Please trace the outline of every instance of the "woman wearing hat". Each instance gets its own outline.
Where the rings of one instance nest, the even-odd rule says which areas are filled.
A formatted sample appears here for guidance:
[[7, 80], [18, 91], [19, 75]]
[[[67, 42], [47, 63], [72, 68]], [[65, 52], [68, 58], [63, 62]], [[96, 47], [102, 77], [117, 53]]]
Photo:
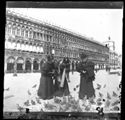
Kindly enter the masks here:
[[40, 83], [38, 91], [38, 93], [37, 93], [40, 98], [45, 100], [53, 98], [54, 88], [53, 79], [52, 78], [53, 74], [53, 70], [54, 66], [52, 59], [53, 59], [51, 55], [47, 55], [47, 61], [42, 64], [41, 67], [41, 74]]
[[79, 98], [82, 99], [86, 96], [88, 98], [92, 97], [94, 96], [95, 98], [95, 91], [93, 85], [93, 80], [95, 79], [94, 68], [94, 63], [92, 61], [88, 60], [88, 56], [86, 54], [82, 53], [81, 55], [80, 53], [80, 58], [81, 60], [78, 64], [76, 70], [77, 68], [77, 70], [80, 74], [80, 87], [79, 94]]

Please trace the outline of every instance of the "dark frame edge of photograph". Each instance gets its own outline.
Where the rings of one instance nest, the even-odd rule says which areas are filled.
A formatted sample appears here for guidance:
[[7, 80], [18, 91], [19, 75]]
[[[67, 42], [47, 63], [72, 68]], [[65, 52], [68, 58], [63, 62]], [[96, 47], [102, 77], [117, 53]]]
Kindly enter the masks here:
[[49, 2], [43, 1], [42, 2], [38, 1], [34, 2], [36, 1], [29, 1], [31, 2], [25, 1], [7, 1], [6, 3], [6, 7], [13, 8], [69, 8], [74, 9], [74, 8], [78, 9], [76, 8], [83, 9], [81, 8], [88, 9], [107, 9], [105, 8], [110, 9], [122, 9], [123, 7], [123, 1], [118, 2], [120, 1], [110, 2], [111, 1], [107, 2], [95, 2], [91, 1], [93, 2], [89, 1], [91, 2], [83, 1], [85, 2], [81, 1], [77, 1], [79, 2], [73, 1], [66, 1], [56, 2], [58, 1], [54, 2], [50, 1]]

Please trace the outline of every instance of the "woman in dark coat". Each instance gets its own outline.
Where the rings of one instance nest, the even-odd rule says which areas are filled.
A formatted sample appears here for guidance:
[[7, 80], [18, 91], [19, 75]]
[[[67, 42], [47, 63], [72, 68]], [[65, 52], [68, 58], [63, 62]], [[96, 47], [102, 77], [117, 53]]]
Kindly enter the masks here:
[[55, 60], [54, 63], [54, 77], [53, 78], [55, 82], [54, 83], [54, 94], [56, 97], [56, 94], [59, 90], [60, 81], [59, 80], [59, 61]]
[[88, 60], [87, 55], [83, 54], [80, 55], [81, 59], [81, 61], [82, 62], [78, 63], [77, 67], [77, 71], [80, 72], [80, 87], [79, 94], [79, 98], [82, 99], [86, 96], [87, 96], [87, 98], [95, 97], [95, 91], [93, 85], [93, 80], [95, 79], [94, 68], [94, 63]]
[[[67, 80], [66, 74], [65, 75], [64, 79], [63, 86], [61, 86], [63, 73], [64, 71], [65, 68], [66, 70], [66, 65], [67, 67], [66, 62], [66, 58], [64, 58], [63, 61], [59, 66], [60, 70], [60, 75], [59, 73], [61, 80], [60, 79], [59, 91], [56, 92], [56, 96], [62, 97], [63, 96], [68, 96], [70, 94], [69, 89], [68, 83]], [[65, 70], [65, 73], [67, 72]]]
[[42, 64], [41, 67], [41, 74], [40, 83], [38, 91], [38, 93], [37, 93], [40, 98], [45, 100], [53, 98], [54, 87], [52, 77], [53, 68], [53, 64], [52, 59], [50, 55], [47, 56], [47, 61]]

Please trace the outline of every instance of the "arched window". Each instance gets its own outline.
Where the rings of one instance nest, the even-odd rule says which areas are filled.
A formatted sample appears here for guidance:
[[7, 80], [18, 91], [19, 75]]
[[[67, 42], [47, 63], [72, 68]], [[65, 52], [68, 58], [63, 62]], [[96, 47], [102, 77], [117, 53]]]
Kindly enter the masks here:
[[16, 26], [13, 26], [12, 30], [12, 34], [15, 35], [16, 33]]
[[32, 31], [30, 29], [29, 34], [29, 38], [32, 38]]
[[24, 31], [25, 33], [24, 28], [25, 27], [22, 27], [21, 32], [21, 36], [24, 37]]
[[25, 37], [28, 38], [28, 30], [26, 30], [25, 33]]
[[39, 70], [39, 64], [37, 58], [35, 61], [34, 59], [33, 66], [33, 70]]
[[13, 57], [9, 57], [7, 61], [7, 71], [12, 72], [14, 71], [14, 65], [15, 59]]
[[27, 59], [25, 63], [25, 70], [27, 71], [31, 71], [31, 60]]
[[17, 35], [20, 36], [20, 27], [18, 25], [17, 30]]
[[7, 25], [7, 33], [10, 34], [11, 34], [12, 28], [11, 29], [11, 24]]
[[23, 66], [24, 62], [23, 58], [18, 58], [17, 61], [17, 70], [18, 72], [23, 70]]

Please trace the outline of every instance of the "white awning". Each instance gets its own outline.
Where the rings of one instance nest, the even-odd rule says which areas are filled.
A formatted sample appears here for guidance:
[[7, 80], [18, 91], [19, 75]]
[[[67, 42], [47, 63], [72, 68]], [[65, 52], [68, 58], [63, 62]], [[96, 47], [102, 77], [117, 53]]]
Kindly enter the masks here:
[[24, 62], [24, 60], [23, 59], [19, 59], [18, 58], [17, 63], [19, 63], [23, 64]]
[[10, 58], [10, 60], [9, 58], [7, 62], [10, 63], [14, 63], [15, 60], [12, 58]]
[[53, 48], [52, 50], [52, 54], [55, 54], [55, 50]]
[[36, 46], [33, 46], [33, 51], [36, 52]]
[[21, 46], [21, 50], [24, 51], [25, 51], [25, 45], [23, 43]]
[[17, 43], [13, 42], [12, 42], [11, 46], [12, 44], [12, 49], [16, 49], [16, 44]]
[[33, 46], [31, 45], [30, 44], [29, 51], [33, 51]]
[[21, 50], [21, 44], [19, 43], [17, 43], [17, 47], [16, 48], [17, 50]]
[[37, 48], [37, 52], [40, 52], [39, 47], [38, 45]]
[[43, 47], [40, 47], [40, 52], [43, 53]]
[[25, 50], [28, 51], [29, 51], [29, 45], [27, 43], [25, 46]]

